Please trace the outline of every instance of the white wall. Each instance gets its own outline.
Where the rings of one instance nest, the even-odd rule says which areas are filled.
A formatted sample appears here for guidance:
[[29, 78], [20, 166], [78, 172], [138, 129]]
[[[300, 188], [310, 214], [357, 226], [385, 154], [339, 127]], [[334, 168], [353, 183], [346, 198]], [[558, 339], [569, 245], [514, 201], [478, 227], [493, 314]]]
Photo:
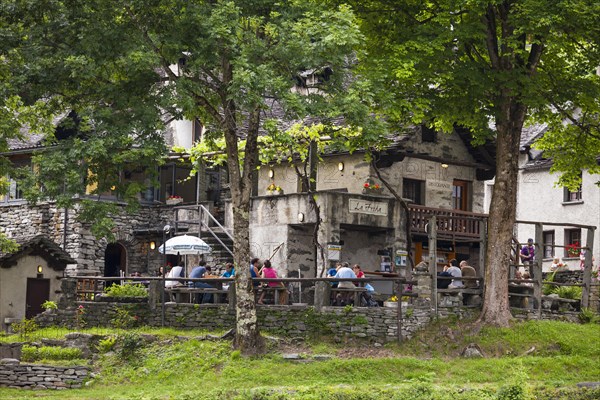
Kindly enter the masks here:
[[[517, 220], [580, 224], [585, 225], [600, 226], [600, 188], [594, 184], [600, 180], [600, 176], [583, 173], [582, 190], [582, 202], [564, 202], [564, 188], [553, 186], [559, 176], [551, 175], [547, 169], [541, 170], [521, 170], [519, 178], [519, 187], [517, 205]], [[530, 237], [534, 237], [534, 225], [519, 224], [516, 232], [520, 242], [524, 242]], [[555, 230], [555, 245], [564, 245], [564, 230], [570, 226], [552, 226], [546, 225], [543, 230]], [[594, 242], [595, 267], [600, 261], [600, 231], [596, 228]], [[579, 260], [566, 258], [566, 263], [573, 269], [579, 267]], [[556, 255], [562, 258], [565, 251], [561, 248], [556, 248]], [[587, 231], [582, 228], [582, 240], [585, 244]], [[544, 270], [548, 270], [551, 260], [547, 260], [544, 264]]]
[[56, 278], [62, 276], [62, 271], [56, 271], [49, 267], [44, 259], [39, 256], [24, 256], [18, 260], [17, 264], [7, 268], [0, 268], [0, 323], [4, 324], [4, 318], [17, 318], [21, 319], [25, 318], [25, 310], [27, 286], [27, 278], [37, 278], [37, 265], [43, 266], [43, 278], [50, 279], [50, 288], [49, 299], [56, 302], [59, 295], [55, 292], [60, 289], [60, 281]]

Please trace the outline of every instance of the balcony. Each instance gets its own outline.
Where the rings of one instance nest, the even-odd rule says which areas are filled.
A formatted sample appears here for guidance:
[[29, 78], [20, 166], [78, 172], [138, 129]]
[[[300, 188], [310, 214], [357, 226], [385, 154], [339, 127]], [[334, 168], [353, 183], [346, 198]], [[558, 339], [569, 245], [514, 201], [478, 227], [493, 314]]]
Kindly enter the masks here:
[[410, 228], [413, 235], [427, 235], [426, 226], [429, 223], [432, 216], [436, 215], [437, 233], [438, 239], [463, 239], [468, 240], [480, 238], [481, 230], [481, 222], [487, 223], [488, 215], [451, 209], [445, 209], [433, 208], [416, 205], [409, 205], [411, 216]]

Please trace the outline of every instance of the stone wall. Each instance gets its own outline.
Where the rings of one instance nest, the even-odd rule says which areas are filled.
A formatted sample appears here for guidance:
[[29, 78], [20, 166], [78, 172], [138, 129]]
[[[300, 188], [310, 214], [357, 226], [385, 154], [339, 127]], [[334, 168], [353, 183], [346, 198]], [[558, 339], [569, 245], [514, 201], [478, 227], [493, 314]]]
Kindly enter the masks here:
[[[362, 337], [381, 342], [398, 340], [397, 309], [384, 307], [369, 308], [357, 307], [325, 307], [319, 312], [310, 306], [259, 306], [257, 310], [258, 323], [262, 330], [290, 337], [318, 334]], [[57, 311], [43, 313], [35, 319], [40, 326], [62, 325], [74, 328], [95, 327], [111, 327], [119, 323], [118, 317], [126, 311], [133, 325], [160, 326], [162, 317], [160, 306], [153, 309], [146, 303], [76, 302], [85, 310], [80, 315], [76, 311], [69, 313]], [[187, 329], [227, 330], [235, 327], [235, 311], [228, 305], [169, 303], [165, 305], [165, 326]], [[403, 318], [401, 322], [402, 338], [412, 337], [415, 332], [428, 324], [430, 320], [429, 308], [403, 308]]]
[[[108, 243], [105, 239], [96, 239], [90, 231], [89, 226], [77, 220], [79, 209], [77, 205], [67, 211], [66, 238], [64, 233], [65, 223], [65, 209], [56, 207], [55, 203], [38, 203], [35, 207], [24, 203], [0, 206], [0, 231], [6, 234], [10, 238], [18, 239], [43, 234], [61, 246], [66, 242], [66, 251], [77, 261], [77, 265], [67, 267], [67, 274], [88, 275], [103, 275], [105, 250]], [[137, 213], [113, 215], [115, 240], [126, 248], [128, 274], [135, 271], [153, 274], [162, 262], [157, 249], [150, 255], [146, 246], [146, 241], [153, 240], [158, 243], [161, 239], [157, 236], [144, 238], [134, 236], [134, 230], [161, 227], [172, 215], [171, 209], [167, 207], [149, 206], [141, 206]]]
[[90, 372], [88, 368], [83, 366], [65, 367], [30, 364], [21, 364], [18, 360], [5, 358], [0, 361], [0, 386], [5, 386], [13, 388], [44, 389], [57, 389], [80, 388]]

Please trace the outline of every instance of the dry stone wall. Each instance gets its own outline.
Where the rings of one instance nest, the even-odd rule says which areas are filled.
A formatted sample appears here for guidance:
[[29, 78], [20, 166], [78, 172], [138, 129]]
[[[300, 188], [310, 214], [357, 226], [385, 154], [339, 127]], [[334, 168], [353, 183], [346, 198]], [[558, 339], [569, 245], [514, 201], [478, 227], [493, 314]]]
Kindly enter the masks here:
[[[106, 247], [108, 243], [105, 239], [98, 240], [90, 231], [89, 227], [77, 220], [78, 205], [67, 211], [66, 235], [65, 231], [65, 209], [56, 207], [55, 203], [39, 203], [35, 206], [31, 206], [25, 203], [0, 207], [0, 231], [13, 239], [28, 238], [42, 234], [46, 236], [61, 246], [66, 242], [66, 252], [77, 261], [77, 265], [69, 266], [66, 274], [89, 275], [104, 275], [104, 258]], [[170, 218], [172, 212], [169, 208], [153, 206], [143, 206], [134, 214], [120, 214], [112, 217], [115, 224], [114, 233], [117, 241], [126, 247], [128, 272], [138, 271], [144, 273], [156, 271], [162, 258], [154, 256], [150, 257], [144, 244], [145, 240], [134, 235], [134, 229], [153, 228], [161, 226]]]
[[77, 388], [81, 387], [83, 383], [90, 373], [89, 369], [83, 366], [69, 367], [65, 367], [31, 364], [22, 364], [18, 360], [6, 358], [0, 361], [0, 386], [15, 388], [40, 389], [62, 389]]

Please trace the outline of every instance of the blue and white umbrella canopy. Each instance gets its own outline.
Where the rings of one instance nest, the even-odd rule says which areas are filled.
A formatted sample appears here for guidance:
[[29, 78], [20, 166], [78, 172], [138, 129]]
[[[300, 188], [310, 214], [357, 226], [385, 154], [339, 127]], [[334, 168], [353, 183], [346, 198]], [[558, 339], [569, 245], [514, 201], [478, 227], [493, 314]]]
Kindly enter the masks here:
[[176, 254], [184, 255], [207, 254], [212, 251], [211, 247], [201, 239], [195, 236], [183, 235], [174, 237], [168, 240], [162, 245], [158, 249], [161, 254], [165, 252], [165, 246], [166, 248], [166, 254], [178, 255]]

